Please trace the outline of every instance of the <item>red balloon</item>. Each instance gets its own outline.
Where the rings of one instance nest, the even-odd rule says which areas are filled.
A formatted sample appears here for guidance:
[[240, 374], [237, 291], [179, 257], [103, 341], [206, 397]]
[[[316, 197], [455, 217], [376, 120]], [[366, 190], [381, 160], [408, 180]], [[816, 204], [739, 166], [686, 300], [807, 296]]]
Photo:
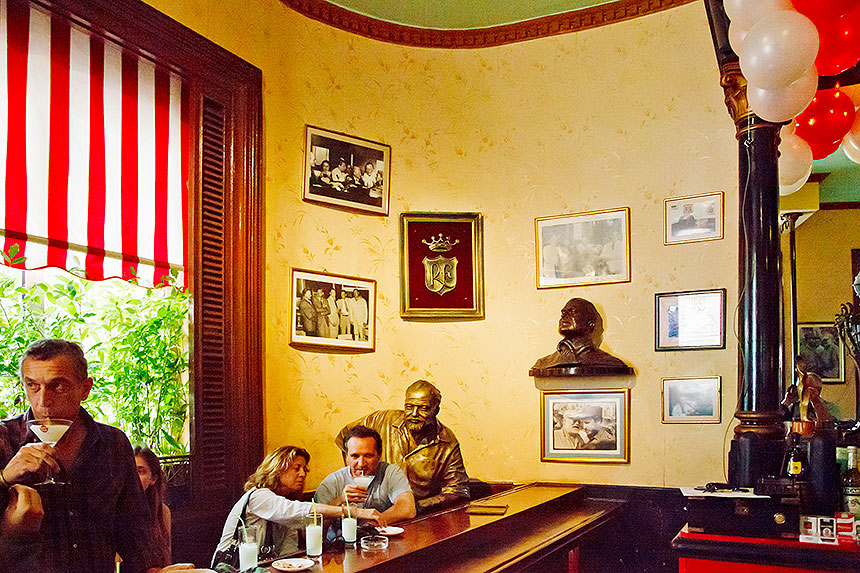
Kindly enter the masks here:
[[809, 18], [814, 22], [818, 19], [825, 18], [837, 18], [851, 11], [857, 7], [857, 0], [791, 0], [795, 9]]
[[860, 59], [860, 8], [840, 17], [821, 19], [814, 22], [819, 33], [819, 52], [815, 61], [818, 73], [823, 76], [835, 75], [853, 67]]
[[796, 124], [796, 134], [812, 146], [816, 145], [827, 146], [831, 145], [834, 141], [838, 143], [851, 128], [855, 118], [854, 104], [846, 94], [837, 88], [825, 90], [819, 90], [807, 108], [795, 118]]
[[840, 146], [842, 140], [838, 140], [834, 142], [825, 144], [809, 144], [812, 151], [813, 160], [818, 160], [827, 157], [837, 150]]

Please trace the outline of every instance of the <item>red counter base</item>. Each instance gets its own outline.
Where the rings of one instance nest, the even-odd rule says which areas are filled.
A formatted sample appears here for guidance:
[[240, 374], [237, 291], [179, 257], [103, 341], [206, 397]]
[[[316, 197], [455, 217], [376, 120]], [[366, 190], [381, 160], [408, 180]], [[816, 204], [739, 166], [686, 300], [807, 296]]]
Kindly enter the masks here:
[[855, 544], [834, 546], [803, 543], [793, 540], [735, 537], [731, 536], [690, 533], [685, 526], [672, 542], [673, 547], [679, 555], [679, 573], [782, 573], [855, 572], [860, 571], [860, 552]]

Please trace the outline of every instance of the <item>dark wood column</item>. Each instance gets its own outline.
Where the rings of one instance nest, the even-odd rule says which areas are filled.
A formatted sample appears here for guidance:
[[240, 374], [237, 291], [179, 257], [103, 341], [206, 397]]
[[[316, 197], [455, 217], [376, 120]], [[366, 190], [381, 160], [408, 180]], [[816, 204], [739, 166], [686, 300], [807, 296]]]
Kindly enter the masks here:
[[741, 422], [736, 428], [730, 456], [730, 481], [749, 486], [761, 474], [775, 472], [780, 460], [779, 452], [784, 432], [779, 406], [781, 382], [780, 361], [781, 344], [780, 323], [780, 243], [778, 219], [778, 182], [777, 163], [780, 125], [767, 122], [756, 116], [747, 104], [746, 81], [741, 72], [737, 57], [728, 43], [728, 21], [721, 0], [706, 0], [705, 4], [720, 70], [727, 108], [736, 126], [739, 168], [739, 303], [738, 322], [739, 344], [739, 400], [735, 417]]

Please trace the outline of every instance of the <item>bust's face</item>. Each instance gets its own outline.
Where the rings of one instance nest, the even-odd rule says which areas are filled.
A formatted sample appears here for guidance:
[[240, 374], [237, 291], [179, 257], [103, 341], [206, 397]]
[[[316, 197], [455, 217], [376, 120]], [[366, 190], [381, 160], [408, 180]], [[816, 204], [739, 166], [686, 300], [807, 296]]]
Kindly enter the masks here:
[[570, 300], [564, 307], [561, 312], [561, 317], [559, 321], [559, 333], [564, 336], [575, 337], [584, 335], [592, 331], [594, 326], [590, 321], [589, 313], [575, 300]]

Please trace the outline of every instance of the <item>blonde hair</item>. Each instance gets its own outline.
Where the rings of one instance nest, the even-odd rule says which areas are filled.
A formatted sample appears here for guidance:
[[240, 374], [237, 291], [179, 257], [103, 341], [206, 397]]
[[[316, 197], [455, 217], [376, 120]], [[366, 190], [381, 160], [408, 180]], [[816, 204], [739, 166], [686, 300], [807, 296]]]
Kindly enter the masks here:
[[310, 455], [305, 449], [294, 446], [282, 446], [267, 455], [251, 476], [249, 477], [244, 486], [244, 490], [247, 491], [255, 487], [260, 488], [265, 488], [275, 491], [280, 487], [280, 478], [282, 473], [287, 470], [296, 457], [303, 457], [309, 465], [310, 459]]

